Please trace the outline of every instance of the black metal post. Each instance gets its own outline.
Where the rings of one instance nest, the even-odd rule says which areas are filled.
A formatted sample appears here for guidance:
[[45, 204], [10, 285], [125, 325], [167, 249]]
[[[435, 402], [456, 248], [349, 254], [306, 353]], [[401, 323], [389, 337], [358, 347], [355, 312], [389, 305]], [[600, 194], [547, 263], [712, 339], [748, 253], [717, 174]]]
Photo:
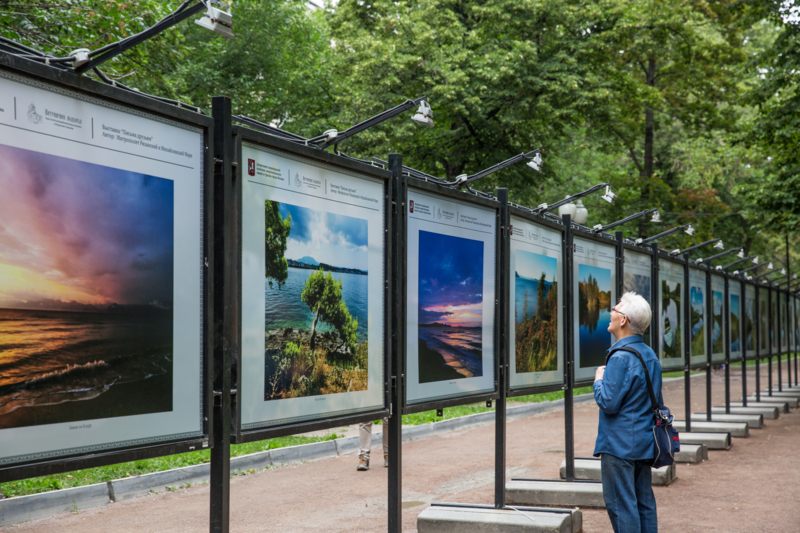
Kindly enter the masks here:
[[404, 388], [405, 348], [405, 277], [407, 258], [405, 247], [406, 240], [405, 189], [402, 177], [402, 157], [398, 154], [389, 154], [389, 167], [394, 200], [393, 209], [395, 230], [392, 237], [395, 254], [390, 282], [395, 285], [395, 295], [391, 318], [392, 322], [392, 343], [391, 374], [389, 432], [388, 511], [388, 533], [402, 533], [402, 412]]
[[[747, 407], [747, 334], [747, 329], [741, 325], [745, 324], [745, 320], [740, 320], [740, 338], [743, 339], [742, 346], [742, 398], [743, 406]], [[741, 302], [740, 305], [742, 318], [746, 318], [746, 287], [744, 277], [740, 275], [739, 281], [740, 285]], [[743, 338], [741, 332], [745, 332]]]
[[792, 335], [791, 320], [794, 311], [793, 307], [790, 307], [792, 304], [788, 285], [790, 284], [792, 275], [790, 267], [789, 238], [788, 232], [785, 236], [786, 248], [786, 261], [787, 279], [786, 298], [787, 306], [785, 323], [786, 321], [787, 349], [787, 387], [790, 388], [792, 379], [791, 374], [792, 374], [791, 369]]
[[754, 312], [756, 335], [755, 354], [756, 352], [755, 363], [755, 385], [756, 403], [760, 402], [760, 370], [761, 352], [760, 354], [761, 325], [762, 321], [760, 311], [760, 286], [755, 283], [755, 293]]
[[213, 351], [213, 446], [210, 453], [210, 533], [229, 533], [231, 401], [231, 366], [230, 341], [232, 337], [231, 312], [236, 285], [231, 278], [234, 242], [232, 212], [234, 189], [233, 169], [234, 149], [231, 131], [231, 100], [227, 97], [212, 97], [212, 111], [215, 122], [214, 133], [214, 193], [216, 200], [214, 204], [214, 328]]
[[712, 383], [711, 378], [713, 345], [711, 333], [713, 329], [710, 324], [713, 322], [713, 295], [711, 279], [711, 270], [709, 265], [706, 265], [706, 315], [705, 319], [706, 327], [706, 336], [705, 334], [707, 356], [706, 369], [706, 413], [707, 421], [711, 421], [712, 417], [712, 406], [711, 393]]
[[[776, 301], [776, 318], [775, 316], [776, 329], [775, 333], [777, 350], [777, 356], [778, 384], [778, 390], [782, 392], [782, 368], [781, 364], [782, 346], [782, 337], [781, 333], [782, 315], [780, 307], [781, 294], [779, 290], [776, 290], [775, 295]], [[770, 389], [770, 394], [773, 392]]]
[[508, 190], [504, 188], [498, 188], [498, 200], [501, 204], [500, 213], [500, 225], [498, 249], [500, 256], [500, 263], [504, 267], [498, 271], [499, 286], [497, 292], [496, 315], [498, 324], [499, 360], [497, 381], [499, 389], [499, 396], [496, 403], [495, 422], [495, 508], [502, 509], [505, 505], [506, 465], [506, 404], [508, 377], [510, 372], [511, 350], [509, 343], [508, 327], [509, 313], [507, 312], [510, 293], [510, 273], [509, 269], [510, 247], [510, 216], [508, 208]]
[[573, 273], [573, 238], [571, 228], [571, 215], [563, 215], [562, 219], [565, 229], [563, 247], [564, 294], [563, 315], [565, 317], [564, 338], [565, 379], [564, 394], [565, 424], [565, 452], [566, 468], [565, 477], [568, 482], [574, 481], [574, 425], [573, 414], [574, 344], [572, 339], [573, 319], [573, 307], [572, 303], [573, 287], [572, 283]]
[[654, 241], [651, 245], [653, 256], [651, 267], [651, 288], [652, 316], [650, 328], [651, 340], [651, 347], [660, 359], [660, 350], [660, 311], [661, 307], [660, 302], [660, 296], [659, 275], [660, 267], [658, 253], [658, 244]]
[[[723, 319], [725, 354], [725, 413], [730, 415], [730, 315], [731, 311], [730, 306], [729, 281], [729, 276], [725, 272], [724, 279], [724, 303]], [[740, 342], [741, 347], [741, 334], [742, 330], [741, 318], [739, 322]], [[740, 301], [740, 317], [741, 315], [741, 299]], [[709, 409], [709, 418], [711, 411]]]
[[690, 374], [691, 362], [691, 330], [690, 283], [689, 259], [688, 254], [684, 254], [684, 294], [683, 298], [684, 314], [684, 346], [685, 366], [684, 370], [685, 386], [685, 422], [686, 432], [691, 432], [691, 378]]
[[767, 288], [767, 323], [768, 365], [768, 396], [773, 397], [772, 386], [772, 375], [771, 371], [772, 359], [772, 352], [773, 338], [775, 334], [773, 330], [772, 301], [772, 291]]
[[[622, 231], [615, 231], [616, 242], [616, 265], [617, 269], [616, 278], [616, 292], [618, 301], [624, 292], [624, 265], [625, 261], [624, 254], [624, 239]], [[613, 306], [616, 302], [612, 302]]]

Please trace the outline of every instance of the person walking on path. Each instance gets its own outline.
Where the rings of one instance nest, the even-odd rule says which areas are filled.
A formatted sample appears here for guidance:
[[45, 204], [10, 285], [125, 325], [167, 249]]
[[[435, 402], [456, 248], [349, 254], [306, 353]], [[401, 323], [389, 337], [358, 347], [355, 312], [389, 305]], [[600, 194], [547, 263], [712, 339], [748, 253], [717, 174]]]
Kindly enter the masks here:
[[[369, 470], [369, 465], [371, 446], [373, 421], [359, 424], [359, 443], [360, 445], [358, 471], [364, 471]], [[384, 418], [382, 422], [383, 427], [382, 436], [382, 442], [384, 458], [384, 467], [388, 467], [388, 418]]]
[[600, 407], [598, 430], [594, 456], [601, 456], [601, 478], [606, 509], [615, 533], [656, 533], [658, 528], [656, 503], [651, 484], [651, 465], [655, 456], [655, 446], [653, 432], [654, 418], [643, 367], [636, 355], [630, 352], [614, 349], [625, 346], [638, 351], [648, 371], [659, 405], [663, 405], [662, 392], [662, 370], [657, 355], [643, 341], [642, 334], [650, 324], [652, 313], [650, 306], [642, 296], [629, 291], [621, 297], [619, 303], [611, 309], [609, 331], [618, 340], [608, 351], [607, 364], [597, 369], [593, 386], [596, 403]]

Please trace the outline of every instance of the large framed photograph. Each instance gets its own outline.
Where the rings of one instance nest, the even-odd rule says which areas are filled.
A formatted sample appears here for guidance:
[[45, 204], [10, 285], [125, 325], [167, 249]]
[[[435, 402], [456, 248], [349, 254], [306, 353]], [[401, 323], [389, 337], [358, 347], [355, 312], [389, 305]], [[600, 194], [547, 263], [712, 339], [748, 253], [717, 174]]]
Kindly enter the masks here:
[[758, 323], [757, 312], [758, 307], [756, 299], [756, 289], [751, 283], [745, 284], [744, 309], [744, 321], [745, 347], [747, 357], [758, 357], [757, 349], [758, 348], [756, 340]]
[[684, 334], [683, 336], [684, 323], [682, 318], [684, 311], [683, 301], [685, 292], [684, 265], [679, 263], [659, 258], [659, 316], [660, 323], [659, 334], [659, 357], [663, 369], [679, 369], [685, 367]]
[[593, 379], [596, 368], [605, 364], [605, 359], [607, 351], [615, 341], [613, 336], [608, 330], [610, 323], [610, 309], [617, 302], [615, 246], [575, 236], [573, 240], [573, 260], [574, 266], [573, 307], [576, 320], [574, 324], [575, 382]]
[[729, 298], [728, 305], [730, 337], [730, 361], [734, 362], [742, 360], [742, 352], [743, 344], [746, 333], [746, 327], [743, 321], [743, 308], [744, 304], [741, 293], [741, 284], [739, 279], [729, 279]]
[[706, 271], [690, 266], [689, 273], [690, 308], [689, 325], [690, 334], [689, 341], [690, 366], [694, 366], [707, 363], [707, 346], [706, 337], [708, 329], [707, 311], [706, 278]]
[[562, 232], [520, 217], [511, 216], [509, 275], [510, 285], [509, 310], [509, 344], [511, 348], [510, 373], [510, 389], [516, 389], [550, 385], [560, 385], [564, 383], [563, 353], [563, 333]]
[[[653, 313], [651, 321], [655, 319], [656, 313], [652, 308], [652, 291], [651, 287], [652, 281], [652, 256], [647, 254], [635, 252], [625, 248], [624, 253], [623, 286], [623, 293], [634, 292], [644, 298], [651, 307]], [[652, 346], [651, 335], [651, 329], [649, 325], [642, 335], [644, 343], [649, 346]]]
[[312, 423], [373, 412], [385, 408], [385, 354], [386, 213], [387, 177], [365, 165], [339, 166], [339, 157], [321, 154], [239, 127], [241, 167], [245, 173], [241, 185], [241, 365], [239, 391], [241, 409], [240, 426], [245, 441], [288, 426], [298, 430]]
[[105, 452], [206, 438], [206, 309], [204, 300], [205, 192], [207, 171], [205, 148], [210, 119], [192, 123], [143, 112], [140, 107], [67, 89], [54, 83], [0, 69], [0, 345], [0, 467], [43, 462]]
[[497, 209], [409, 186], [407, 205], [407, 245], [406, 403], [412, 405], [459, 398], [495, 391], [495, 319]]
[[712, 350], [712, 362], [717, 363], [724, 362], [726, 357], [725, 350], [725, 337], [724, 333], [725, 323], [723, 319], [727, 311], [724, 307], [724, 301], [725, 281], [723, 277], [712, 273], [711, 280], [711, 321], [709, 331], [711, 336]]
[[769, 296], [768, 289], [760, 285], [757, 290], [758, 298], [758, 321], [759, 319], [758, 336], [759, 340], [758, 345], [758, 355], [761, 359], [767, 357], [769, 353], [770, 337], [771, 333], [770, 326], [770, 315]]

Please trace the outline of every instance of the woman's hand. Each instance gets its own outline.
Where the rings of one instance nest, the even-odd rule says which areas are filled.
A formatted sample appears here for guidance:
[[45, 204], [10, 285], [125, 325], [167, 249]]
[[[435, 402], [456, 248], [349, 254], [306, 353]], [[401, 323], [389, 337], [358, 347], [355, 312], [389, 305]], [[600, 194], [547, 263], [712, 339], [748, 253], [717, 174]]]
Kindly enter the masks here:
[[604, 364], [603, 366], [601, 366], [596, 369], [595, 378], [595, 382], [599, 380], [603, 379], [604, 372], [606, 367]]

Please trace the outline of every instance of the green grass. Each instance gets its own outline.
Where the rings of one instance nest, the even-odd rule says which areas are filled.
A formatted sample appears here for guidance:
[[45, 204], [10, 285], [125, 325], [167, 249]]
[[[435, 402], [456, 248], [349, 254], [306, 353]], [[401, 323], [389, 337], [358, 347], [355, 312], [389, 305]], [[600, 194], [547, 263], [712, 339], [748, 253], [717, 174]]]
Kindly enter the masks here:
[[[780, 360], [785, 362], [788, 357], [794, 357], [794, 354], [785, 354], [779, 357], [777, 356], [773, 356], [773, 364]], [[750, 358], [748, 355], [747, 366], [752, 366], [756, 364], [755, 360]], [[731, 366], [741, 366], [741, 361], [731, 363]], [[761, 363], [766, 363], [768, 362], [766, 358], [760, 360]]]
[[[672, 371], [674, 372], [670, 372], [662, 373], [662, 378], [683, 377], [684, 377], [684, 371]], [[705, 372], [692, 371], [690, 375], [702, 374]]]
[[[26, 495], [104, 482], [127, 477], [206, 463], [210, 462], [210, 450], [198, 451], [106, 466], [0, 484], [0, 492], [7, 497]], [[334, 433], [321, 437], [307, 437], [291, 436], [235, 445], [231, 445], [231, 456], [234, 457], [284, 447], [330, 440], [341, 437]]]
[[[127, 477], [202, 464], [210, 462], [210, 450], [201, 450], [181, 454], [112, 465], [0, 484], [0, 494], [10, 497], [33, 494], [104, 482]], [[290, 436], [231, 446], [231, 456], [235, 457], [272, 449], [330, 440], [341, 437], [334, 433], [321, 437], [308, 437]], [[473, 404], [444, 409], [442, 418], [436, 416], [436, 411], [429, 411], [403, 416], [403, 424], [418, 425], [494, 410], [482, 404]], [[558, 400], [564, 397], [563, 391], [551, 392], [510, 398], [509, 402], [535, 403]], [[575, 396], [592, 392], [592, 387], [581, 387], [573, 391]], [[168, 490], [174, 490], [181, 487], [172, 487]]]

